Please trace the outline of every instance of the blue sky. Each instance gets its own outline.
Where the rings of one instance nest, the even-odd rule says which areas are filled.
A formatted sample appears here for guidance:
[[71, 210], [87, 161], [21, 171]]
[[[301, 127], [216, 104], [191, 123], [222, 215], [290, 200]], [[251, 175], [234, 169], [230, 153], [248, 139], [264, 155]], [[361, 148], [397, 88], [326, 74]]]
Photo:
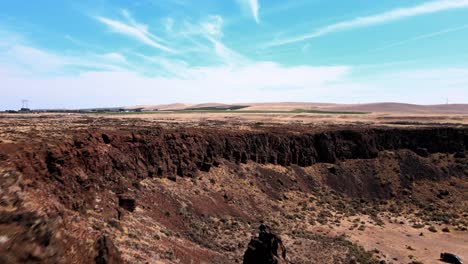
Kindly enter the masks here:
[[0, 2], [0, 109], [17, 109], [23, 99], [29, 99], [32, 108], [72, 108], [170, 103], [179, 102], [195, 103], [208, 102], [238, 103], [242, 102], [295, 101], [354, 103], [393, 101], [424, 104], [453, 103], [468, 103], [468, 0], [435, 0], [431, 1], [401, 0], [349, 0], [345, 1], [311, 0], [284, 1], [280, 0], [89, 0], [82, 1], [60, 0], [17, 0]]

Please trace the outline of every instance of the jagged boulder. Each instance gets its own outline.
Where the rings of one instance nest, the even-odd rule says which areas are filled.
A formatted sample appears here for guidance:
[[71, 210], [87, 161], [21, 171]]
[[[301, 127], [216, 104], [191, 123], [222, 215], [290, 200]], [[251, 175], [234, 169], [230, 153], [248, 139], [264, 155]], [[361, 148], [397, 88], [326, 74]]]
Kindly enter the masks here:
[[128, 211], [132, 212], [135, 210], [136, 206], [136, 202], [134, 198], [134, 197], [127, 195], [119, 195], [118, 198], [118, 203], [121, 208], [123, 208]]
[[260, 230], [259, 234], [257, 238], [252, 238], [244, 255], [243, 262], [245, 264], [276, 264], [287, 263], [286, 258], [286, 250], [283, 244], [281, 239], [278, 235], [274, 234], [268, 226], [262, 224], [259, 228]]
[[123, 261], [119, 252], [111, 240], [106, 236], [101, 236], [96, 242], [96, 248], [97, 254], [95, 258], [95, 263], [98, 264], [116, 264], [123, 263]]

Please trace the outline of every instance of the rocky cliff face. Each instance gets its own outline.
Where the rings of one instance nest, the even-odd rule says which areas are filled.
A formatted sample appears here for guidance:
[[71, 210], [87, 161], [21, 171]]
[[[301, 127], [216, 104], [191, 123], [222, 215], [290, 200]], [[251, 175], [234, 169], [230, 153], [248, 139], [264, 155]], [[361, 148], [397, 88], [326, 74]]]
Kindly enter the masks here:
[[[389, 150], [409, 149], [422, 156], [426, 156], [430, 153], [464, 153], [468, 142], [468, 129], [434, 128], [432, 129], [389, 129], [343, 130], [315, 133], [298, 133], [281, 131], [253, 132], [235, 132], [191, 129], [171, 131], [160, 129], [130, 132], [108, 131], [81, 132], [74, 134], [74, 139], [61, 142], [47, 142], [48, 146], [19, 154], [16, 165], [19, 170], [33, 179], [48, 179], [60, 189], [64, 186], [73, 189], [74, 193], [83, 193], [94, 186], [114, 184], [116, 188], [124, 189], [133, 181], [148, 177], [195, 177], [199, 171], [209, 171], [212, 166], [216, 166], [223, 160], [239, 163], [253, 162], [263, 164], [267, 163], [288, 166], [292, 164], [304, 167], [317, 163], [334, 163], [339, 160], [375, 158], [380, 151]], [[80, 199], [73, 197], [75, 203]]]
[[[363, 160], [374, 159], [384, 151], [396, 151], [405, 149], [423, 158], [435, 153], [455, 154], [464, 159], [465, 152], [468, 145], [468, 128], [456, 128], [390, 129], [386, 128], [352, 129], [336, 129], [312, 132], [292, 129], [253, 131], [232, 131], [188, 128], [182, 129], [140, 129], [130, 130], [96, 130], [62, 131], [69, 136], [62, 138], [41, 138], [38, 143], [0, 143], [0, 162], [3, 172], [8, 174], [12, 181], [3, 181], [3, 188], [10, 190], [11, 200], [3, 203], [13, 206], [25, 204], [22, 210], [29, 211], [25, 196], [38, 197], [51, 200], [44, 203], [48, 207], [40, 209], [38, 215], [24, 216], [5, 216], [0, 224], [13, 224], [19, 218], [21, 228], [42, 228], [38, 246], [27, 250], [31, 258], [58, 258], [65, 251], [41, 252], [49, 245], [49, 241], [61, 241], [51, 237], [56, 222], [48, 224], [51, 218], [60, 218], [64, 210], [70, 210], [85, 215], [96, 208], [97, 196], [107, 201], [106, 205], [99, 209], [99, 217], [118, 220], [136, 209], [135, 195], [141, 187], [141, 181], [154, 178], [167, 178], [176, 182], [179, 177], [195, 178], [201, 173], [205, 173], [225, 162], [236, 164], [252, 163], [305, 167], [320, 163], [329, 163], [327, 176], [324, 182], [333, 189], [354, 197], [363, 196], [371, 198], [388, 199], [396, 196], [394, 185], [377, 181], [370, 165], [364, 162], [358, 170], [350, 171], [340, 162], [348, 160]], [[399, 180], [404, 187], [417, 180], [440, 180], [449, 176], [466, 177], [466, 167], [454, 167], [449, 173], [429, 168], [412, 155], [399, 161]], [[106, 256], [107, 252], [115, 252], [111, 241], [97, 230], [88, 234], [88, 238], [94, 241], [95, 252], [91, 254], [86, 250], [78, 248], [87, 242], [79, 240], [74, 247], [77, 255], [89, 256], [81, 260], [99, 259], [99, 263], [106, 263], [106, 259], [120, 260], [120, 257]], [[282, 188], [289, 183], [278, 178], [267, 185], [273, 188], [277, 185]], [[311, 191], [312, 185], [304, 176], [298, 183], [304, 182], [302, 191]], [[30, 223], [29, 218], [33, 218], [43, 224], [38, 226]], [[24, 232], [24, 241], [28, 240], [32, 233]], [[15, 193], [15, 188], [22, 191]]]
[[74, 139], [61, 142], [45, 142], [46, 148], [35, 149], [33, 153], [22, 153], [34, 163], [30, 164], [17, 164], [18, 169], [32, 164], [34, 171], [49, 175], [54, 175], [59, 179], [65, 175], [85, 173], [87, 175], [100, 174], [106, 180], [113, 175], [141, 178], [142, 177], [169, 177], [173, 176], [192, 177], [199, 171], [206, 171], [218, 164], [222, 159], [238, 163], [254, 162], [263, 164], [267, 163], [288, 166], [293, 164], [305, 167], [320, 162], [333, 163], [338, 160], [375, 158], [380, 150], [388, 150], [409, 149], [424, 157], [431, 153], [463, 153], [468, 143], [468, 129], [436, 128], [434, 129], [379, 129], [357, 130], [341, 130], [319, 133], [269, 132], [234, 132], [190, 129], [179, 131], [168, 131], [160, 129], [131, 132], [107, 131], [74, 133]]
[[[150, 177], [166, 177], [174, 180], [178, 177], [195, 177], [201, 171], [208, 171], [224, 160], [236, 163], [245, 163], [249, 161], [262, 164], [266, 163], [284, 166], [297, 165], [303, 167], [318, 163], [334, 163], [340, 160], [363, 159], [375, 158], [381, 150], [391, 150], [408, 149], [424, 157], [432, 153], [456, 153], [463, 154], [468, 144], [468, 129], [432, 128], [430, 129], [388, 129], [338, 130], [314, 133], [287, 131], [270, 131], [260, 132], [193, 129], [173, 130], [158, 129], [134, 131], [81, 131], [73, 133], [72, 139], [62, 140], [44, 140], [41, 145], [22, 146], [13, 153], [3, 154], [16, 157], [12, 160], [17, 170], [26, 178], [32, 180], [32, 186], [37, 182], [47, 182], [51, 192], [59, 197], [69, 208], [85, 210], [93, 206], [86, 193], [93, 193], [105, 186], [118, 194], [123, 192], [135, 182]], [[407, 176], [421, 178], [428, 177], [440, 179], [444, 175], [433, 171], [423, 174], [417, 163], [409, 160], [403, 163], [402, 179], [408, 183]], [[353, 189], [355, 184], [350, 181], [354, 176], [343, 173], [335, 173], [337, 177], [330, 177], [328, 183], [344, 192]], [[363, 180], [373, 175], [362, 174]], [[460, 177], [465, 171], [457, 171]], [[379, 189], [374, 192], [384, 191]]]

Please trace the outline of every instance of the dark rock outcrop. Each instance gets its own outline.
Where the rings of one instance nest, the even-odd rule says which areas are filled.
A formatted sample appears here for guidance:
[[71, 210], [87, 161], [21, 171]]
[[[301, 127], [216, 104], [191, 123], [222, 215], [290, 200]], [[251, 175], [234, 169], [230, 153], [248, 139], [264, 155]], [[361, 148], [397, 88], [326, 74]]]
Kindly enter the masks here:
[[120, 195], [119, 194], [118, 199], [119, 206], [123, 208], [128, 211], [132, 212], [135, 210], [136, 206], [136, 202], [134, 198], [127, 195]]
[[96, 242], [96, 247], [97, 255], [95, 258], [95, 263], [98, 264], [114, 264], [123, 263], [123, 260], [121, 258], [120, 254], [115, 246], [109, 238], [105, 236], [101, 236]]
[[461, 259], [457, 255], [450, 253], [441, 253], [440, 258], [441, 261], [448, 263], [458, 264], [462, 264], [463, 263]]
[[260, 230], [258, 237], [251, 240], [246, 251], [244, 255], [243, 262], [245, 264], [274, 264], [287, 263], [286, 258], [286, 250], [282, 242], [280, 237], [272, 232], [268, 226], [262, 224], [259, 228]]
[[464, 152], [458, 151], [460, 152], [456, 152], [454, 156], [456, 158], [465, 158], [466, 156], [465, 152]]

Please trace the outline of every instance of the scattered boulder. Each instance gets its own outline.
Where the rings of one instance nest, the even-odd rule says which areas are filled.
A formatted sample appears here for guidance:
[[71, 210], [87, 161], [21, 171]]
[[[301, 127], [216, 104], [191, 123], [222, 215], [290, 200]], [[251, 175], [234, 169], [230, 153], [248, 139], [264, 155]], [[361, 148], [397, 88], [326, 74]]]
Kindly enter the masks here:
[[417, 149], [416, 147], [415, 153], [422, 157], [428, 157], [429, 155], [429, 153], [427, 149], [426, 148], [422, 148], [418, 147]]
[[135, 210], [136, 206], [136, 202], [134, 198], [129, 196], [123, 195], [119, 195], [118, 200], [119, 206], [124, 209], [128, 211], [132, 212]]
[[443, 199], [445, 196], [449, 196], [450, 192], [447, 190], [439, 190], [439, 194], [438, 192], [437, 196], [439, 199]]
[[210, 163], [204, 162], [206, 163], [203, 163], [200, 169], [201, 171], [205, 172], [209, 172], [212, 166], [212, 164]]
[[337, 172], [337, 171], [336, 167], [332, 166], [328, 166], [330, 167], [327, 167], [328, 171], [332, 174], [336, 174]]
[[104, 143], [106, 144], [110, 144], [111, 142], [111, 141], [110, 137], [106, 134], [102, 134], [102, 138]]
[[447, 263], [458, 264], [463, 264], [462, 260], [457, 255], [450, 253], [441, 253], [440, 258], [440, 260]]
[[245, 264], [277, 264], [286, 263], [286, 250], [283, 244], [281, 239], [278, 235], [274, 234], [268, 226], [262, 224], [259, 228], [260, 232], [257, 238], [252, 238], [244, 255], [243, 262]]
[[166, 177], [168, 178], [167, 179], [171, 181], [176, 182], [177, 181], [177, 177], [174, 175], [170, 175]]

